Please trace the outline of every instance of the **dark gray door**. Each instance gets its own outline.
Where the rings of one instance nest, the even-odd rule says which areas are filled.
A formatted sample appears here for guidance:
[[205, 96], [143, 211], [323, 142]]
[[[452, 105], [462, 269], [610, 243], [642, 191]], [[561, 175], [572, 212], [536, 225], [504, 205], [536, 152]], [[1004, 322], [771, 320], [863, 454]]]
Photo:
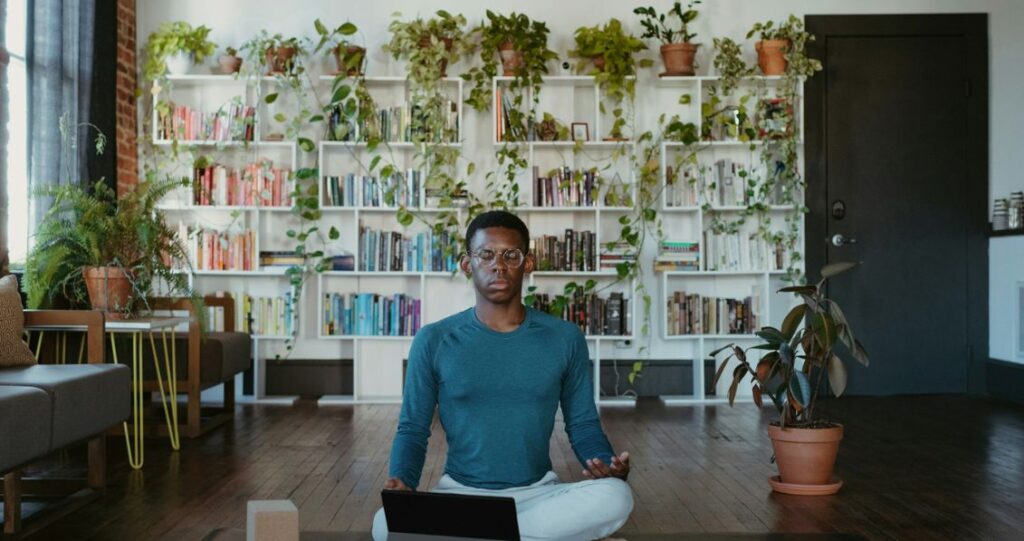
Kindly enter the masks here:
[[[819, 140], [807, 150], [819, 152], [814, 162], [824, 164], [824, 174], [808, 181], [818, 183], [815, 229], [808, 228], [808, 251], [817, 243], [825, 262], [862, 261], [863, 265], [830, 281], [828, 292], [842, 307], [856, 334], [872, 357], [871, 367], [849, 366], [849, 394], [961, 393], [967, 390], [971, 340], [969, 336], [970, 267], [979, 263], [970, 258], [972, 182], [986, 183], [988, 178], [972, 170], [969, 122], [973, 92], [966, 35], [944, 35], [912, 23], [902, 32], [873, 32], [871, 26], [822, 35], [823, 91], [814, 101]], [[810, 277], [817, 278], [817, 268], [809, 265]]]

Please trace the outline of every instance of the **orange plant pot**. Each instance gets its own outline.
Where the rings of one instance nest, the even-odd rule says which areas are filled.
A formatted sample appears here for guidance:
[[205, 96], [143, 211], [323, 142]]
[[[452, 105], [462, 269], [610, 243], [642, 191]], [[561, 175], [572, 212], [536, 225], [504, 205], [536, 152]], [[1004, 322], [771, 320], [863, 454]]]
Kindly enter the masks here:
[[91, 307], [96, 310], [105, 311], [110, 319], [119, 319], [121, 313], [130, 301], [132, 290], [131, 282], [124, 269], [117, 267], [83, 267], [83, 276], [89, 297]]
[[755, 48], [758, 54], [759, 65], [763, 74], [767, 76], [784, 74], [786, 70], [787, 64], [784, 54], [790, 44], [789, 40], [762, 40], [755, 43]]
[[833, 484], [833, 472], [839, 444], [843, 436], [843, 425], [838, 425], [828, 428], [788, 428], [784, 430], [775, 425], [768, 425], [768, 432], [771, 439], [781, 480], [786, 485], [824, 485]]
[[516, 50], [511, 42], [502, 43], [498, 48], [498, 52], [502, 62], [503, 76], [514, 76], [518, 70], [522, 67], [524, 63], [522, 53]]
[[695, 74], [694, 61], [699, 44], [685, 43], [663, 44], [660, 49], [665, 69], [664, 75], [671, 76], [690, 76]]

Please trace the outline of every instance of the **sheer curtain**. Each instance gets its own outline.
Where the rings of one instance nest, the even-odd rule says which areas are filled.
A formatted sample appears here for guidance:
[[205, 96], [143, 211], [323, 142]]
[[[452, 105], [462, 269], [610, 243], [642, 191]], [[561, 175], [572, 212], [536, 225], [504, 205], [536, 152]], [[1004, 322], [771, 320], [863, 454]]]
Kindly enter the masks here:
[[[30, 190], [63, 182], [78, 183], [85, 180], [85, 153], [92, 147], [90, 133], [79, 125], [88, 121], [94, 38], [94, 0], [30, 0], [30, 25], [32, 32], [29, 54], [29, 111], [30, 115], [29, 180]], [[52, 203], [48, 198], [37, 197], [32, 199], [29, 222], [34, 229]], [[63, 152], [60, 127], [62, 115], [66, 115], [66, 124], [77, 143], [70, 152]]]

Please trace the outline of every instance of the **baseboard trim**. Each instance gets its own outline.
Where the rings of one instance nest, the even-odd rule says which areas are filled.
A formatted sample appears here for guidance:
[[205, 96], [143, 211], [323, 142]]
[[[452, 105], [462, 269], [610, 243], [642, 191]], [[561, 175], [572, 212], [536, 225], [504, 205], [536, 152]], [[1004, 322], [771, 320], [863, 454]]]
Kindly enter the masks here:
[[1015, 363], [996, 359], [990, 359], [986, 364], [986, 380], [987, 394], [992, 397], [1017, 403], [1024, 404], [1024, 364]]

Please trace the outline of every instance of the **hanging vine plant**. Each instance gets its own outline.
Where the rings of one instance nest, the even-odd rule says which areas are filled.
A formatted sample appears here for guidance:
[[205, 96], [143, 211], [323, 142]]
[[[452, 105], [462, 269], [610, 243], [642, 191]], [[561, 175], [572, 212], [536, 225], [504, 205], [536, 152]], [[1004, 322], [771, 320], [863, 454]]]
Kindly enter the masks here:
[[[419, 18], [409, 21], [393, 20], [388, 27], [392, 38], [383, 48], [396, 60], [403, 59], [408, 62], [408, 87], [409, 99], [415, 111], [411, 120], [411, 138], [415, 148], [413, 162], [423, 175], [425, 189], [436, 197], [441, 210], [428, 216], [401, 207], [397, 214], [398, 222], [407, 227], [417, 218], [430, 226], [436, 235], [446, 231], [452, 239], [461, 239], [457, 204], [464, 200], [471, 218], [485, 207], [468, 189], [467, 181], [459, 177], [458, 169], [461, 153], [457, 145], [459, 132], [456, 105], [443, 90], [447, 67], [473, 52], [473, 46], [467, 37], [465, 17], [440, 10], [430, 19]], [[402, 172], [393, 160], [384, 161], [385, 156], [378, 154], [372, 158], [369, 169], [386, 176]], [[465, 176], [469, 178], [475, 171], [475, 164], [470, 162], [465, 165]], [[375, 139], [368, 146], [375, 150], [381, 141]], [[458, 242], [449, 245], [449, 250], [457, 250]]]
[[[463, 79], [473, 85], [465, 102], [478, 111], [486, 112], [499, 97], [492, 95], [491, 82], [496, 77], [500, 58], [504, 76], [513, 78], [502, 90], [502, 105], [503, 121], [516, 129], [504, 130], [500, 147], [496, 153], [498, 170], [503, 173], [501, 181], [497, 180], [497, 172], [487, 173], [487, 191], [493, 195], [491, 207], [509, 209], [520, 206], [517, 177], [529, 164], [523, 153], [522, 141], [539, 139], [539, 126], [536, 119], [543, 76], [548, 73], [547, 63], [559, 56], [547, 47], [549, 31], [545, 23], [532, 20], [524, 14], [499, 15], [487, 9], [486, 21], [474, 29], [470, 38], [478, 50], [481, 63], [462, 75]], [[523, 105], [530, 96], [528, 109]]]
[[[583, 60], [577, 64], [577, 72], [584, 72], [589, 64], [592, 68], [588, 73], [593, 76], [612, 106], [613, 122], [605, 140], [626, 140], [628, 136], [622, 131], [629, 121], [623, 108], [623, 101], [631, 108], [628, 112], [632, 118], [632, 103], [635, 98], [636, 81], [635, 77], [638, 68], [653, 66], [653, 61], [647, 58], [637, 59], [636, 54], [647, 49], [642, 40], [626, 32], [618, 19], [613, 18], [603, 26], [581, 27], [574, 32], [575, 48], [568, 53]], [[606, 106], [603, 99], [600, 105], [600, 113], [606, 113]]]

